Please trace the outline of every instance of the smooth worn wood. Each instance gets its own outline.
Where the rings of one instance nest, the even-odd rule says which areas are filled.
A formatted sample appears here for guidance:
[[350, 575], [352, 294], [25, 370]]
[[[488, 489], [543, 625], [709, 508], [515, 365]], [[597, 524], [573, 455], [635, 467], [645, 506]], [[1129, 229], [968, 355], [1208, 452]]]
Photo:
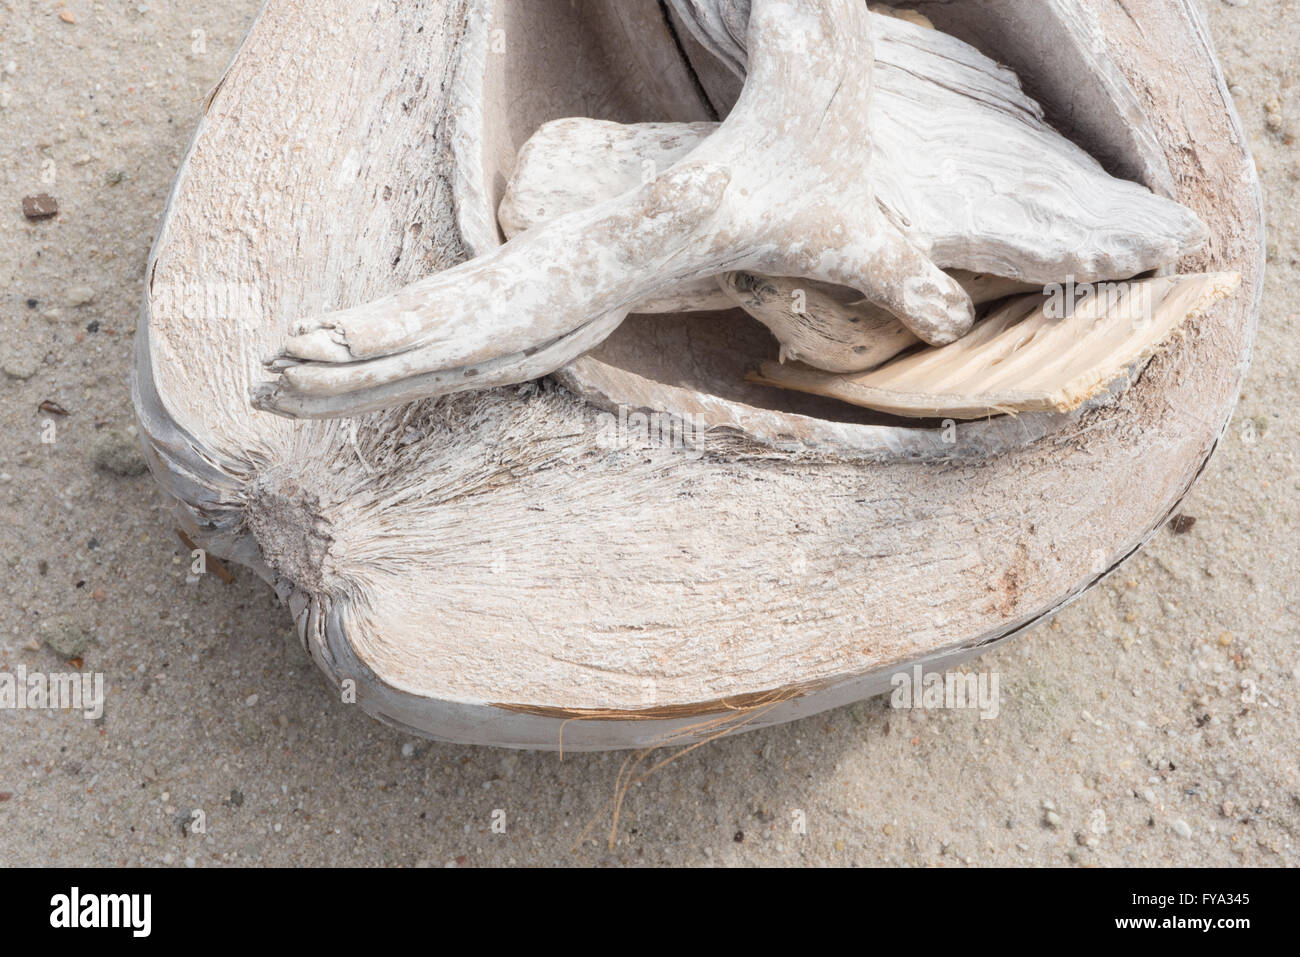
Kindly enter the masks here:
[[[256, 393], [260, 407], [286, 414], [339, 415], [376, 407], [378, 393], [395, 402], [507, 381], [482, 369], [545, 347], [565, 364], [589, 348], [583, 326], [629, 310], [729, 269], [841, 284], [930, 344], [944, 345], [966, 333], [975, 318], [974, 304], [947, 267], [1043, 285], [1069, 276], [1077, 283], [1121, 279], [1170, 264], [1203, 244], [1206, 229], [1191, 211], [1132, 182], [1110, 177], [1091, 156], [1048, 126], [1013, 74], [954, 37], [891, 17], [870, 14], [861, 0], [754, 0], [743, 5], [744, 92], [726, 119], [716, 127], [619, 127], [601, 122], [549, 124], [525, 145], [501, 206], [504, 225], [531, 224], [505, 245], [385, 297], [301, 323], [272, 367], [279, 376]], [[864, 370], [875, 356], [843, 349], [843, 336], [819, 323], [772, 328], [784, 350], [821, 369]], [[735, 8], [695, 16], [729, 38]]]
[[1097, 396], [1211, 304], [1232, 294], [1241, 278], [1234, 274], [1186, 275], [1109, 284], [1086, 284], [1012, 299], [976, 325], [970, 334], [947, 346], [915, 351], [862, 374], [835, 374], [797, 364], [766, 363], [749, 380], [762, 384], [807, 392], [906, 417], [967, 419], [1044, 410], [1070, 412]]
[[[376, 5], [339, 0], [270, 0], [209, 103], [179, 174], [148, 267], [133, 390], [154, 473], [175, 501], [179, 522], [200, 546], [255, 568], [287, 602], [307, 649], [334, 684], [355, 681], [360, 706], [393, 725], [438, 739], [519, 747], [587, 749], [642, 746], [716, 719], [760, 728], [878, 693], [901, 666], [950, 667], [1057, 609], [1137, 549], [1186, 494], [1228, 422], [1250, 352], [1261, 291], [1261, 210], [1254, 170], [1195, 5], [1189, 0], [988, 0], [921, 5], [927, 17], [1015, 69], [1058, 127], [1108, 167], [1190, 207], [1210, 230], [1206, 250], [1179, 263], [1180, 272], [1240, 272], [1241, 291], [1204, 311], [1122, 391], [1069, 414], [1037, 413], [959, 424], [952, 444], [936, 422], [896, 420], [839, 403], [744, 382], [744, 373], [772, 355], [770, 334], [744, 316], [631, 316], [597, 349], [548, 382], [426, 400], [343, 419], [298, 421], [256, 410], [247, 397], [298, 322], [375, 300], [503, 242], [495, 218], [520, 147], [547, 121], [575, 115], [620, 123], [716, 121], [729, 93], [722, 73], [690, 75], [654, 0], [426, 0]], [[675, 412], [678, 429], [650, 428], [640, 411]], [[641, 29], [637, 54], [620, 31]]]

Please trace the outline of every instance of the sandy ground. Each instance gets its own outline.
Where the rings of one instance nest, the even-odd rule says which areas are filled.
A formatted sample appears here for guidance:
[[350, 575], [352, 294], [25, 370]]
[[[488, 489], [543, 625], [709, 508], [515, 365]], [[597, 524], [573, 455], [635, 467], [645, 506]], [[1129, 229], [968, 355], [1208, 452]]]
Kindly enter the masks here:
[[[896, 712], [882, 699], [705, 747], [658, 773], [629, 794], [615, 851], [606, 850], [608, 803], [623, 756], [517, 753], [430, 744], [401, 736], [338, 702], [295, 641], [288, 614], [248, 571], [227, 586], [210, 574], [193, 580], [161, 495], [147, 475], [117, 476], [134, 456], [112, 444], [134, 421], [126, 381], [146, 253], [200, 105], [259, 6], [259, 0], [0, 2], [0, 359], [0, 670], [67, 670], [48, 645], [86, 640], [84, 668], [106, 674], [107, 710], [97, 722], [67, 712], [0, 710], [0, 863], [169, 865], [288, 864], [840, 863], [934, 865], [1298, 864], [1300, 652], [1296, 579], [1298, 350], [1297, 188], [1300, 183], [1300, 13], [1294, 0], [1208, 0], [1207, 12], [1266, 187], [1271, 265], [1255, 361], [1228, 439], [1182, 511], [1196, 523], [1181, 535], [1167, 529], [1123, 569], [1061, 615], [981, 660], [1001, 677], [1002, 709], [996, 721], [965, 712]], [[28, 224], [20, 200], [41, 191], [59, 199], [58, 219]], [[71, 412], [66, 418], [36, 409], [46, 399]], [[41, 443], [44, 421], [55, 421], [55, 442]]]

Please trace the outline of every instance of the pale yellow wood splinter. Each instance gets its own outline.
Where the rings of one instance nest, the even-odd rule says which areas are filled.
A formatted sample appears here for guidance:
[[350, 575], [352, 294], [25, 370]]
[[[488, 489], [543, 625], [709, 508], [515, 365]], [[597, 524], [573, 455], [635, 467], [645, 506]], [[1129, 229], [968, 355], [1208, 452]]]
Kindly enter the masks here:
[[1054, 294], [1016, 297], [977, 325], [968, 335], [952, 344], [908, 354], [866, 373], [832, 374], [800, 364], [765, 363], [749, 381], [838, 399], [848, 403], [901, 416], [973, 419], [997, 414], [1036, 411], [1071, 411], [1100, 393], [1129, 367], [1147, 358], [1187, 321], [1233, 293], [1241, 281], [1237, 272], [1174, 276], [1061, 290]]

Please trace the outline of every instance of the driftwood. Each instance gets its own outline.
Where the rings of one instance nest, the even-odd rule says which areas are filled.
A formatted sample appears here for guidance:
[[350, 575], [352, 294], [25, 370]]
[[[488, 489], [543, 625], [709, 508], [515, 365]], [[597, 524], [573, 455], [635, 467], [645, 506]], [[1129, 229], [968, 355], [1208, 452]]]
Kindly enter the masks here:
[[178, 520], [199, 545], [258, 570], [289, 605], [309, 654], [369, 712], [401, 728], [441, 739], [524, 747], [611, 748], [789, 720], [880, 692], [903, 666], [950, 667], [1052, 612], [1130, 555], [1177, 506], [1224, 430], [1249, 356], [1261, 288], [1261, 215], [1256, 177], [1195, 5], [1188, 0], [998, 0], [917, 4], [935, 24], [1015, 71], [1056, 128], [1118, 175], [1193, 209], [1210, 233], [1207, 247], [1177, 264], [1182, 272], [1240, 272], [1241, 290], [1209, 308], [1119, 390], [1072, 413], [1024, 413], [944, 428], [743, 381], [773, 353], [770, 336], [747, 316], [633, 316], [547, 384], [453, 395], [341, 419], [302, 421], [257, 411], [247, 397], [300, 323], [377, 300], [502, 244], [496, 216], [521, 146], [548, 121], [579, 115], [620, 124], [715, 122], [728, 115], [739, 86], [678, 19], [669, 30], [658, 2], [433, 0], [375, 7], [338, 0], [271, 0], [210, 101], [179, 175], [149, 265], [133, 389], [153, 472], [176, 501]]
[[[290, 414], [339, 415], [410, 399], [508, 382], [524, 355], [544, 348], [557, 360], [549, 373], [592, 347], [586, 326], [629, 311], [662, 291], [671, 294], [727, 269], [797, 277], [850, 286], [925, 342], [946, 345], [970, 330], [975, 305], [944, 266], [1034, 283], [1122, 279], [1176, 261], [1202, 244], [1206, 229], [1191, 212], [1133, 183], [1110, 177], [1091, 156], [1051, 129], [1011, 73], [951, 35], [869, 12], [862, 0], [755, 0], [754, 4], [686, 4], [719, 49], [734, 29], [746, 30], [749, 49], [726, 49], [727, 62], [745, 56], [745, 90], [725, 121], [713, 130], [690, 125], [619, 130], [606, 123], [556, 123], [527, 145], [501, 218], [530, 226], [508, 245], [375, 301], [303, 323], [274, 365], [280, 379], [258, 393], [261, 407]], [[861, 341], [862, 363], [842, 349], [844, 334], [817, 335], [826, 319], [810, 326], [773, 328], [785, 351], [834, 372], [867, 368], [875, 352]]]
[[1235, 273], [1156, 278], [1120, 284], [1088, 284], [1065, 287], [1045, 296], [1022, 296], [999, 308], [958, 341], [942, 348], [919, 351], [860, 375], [834, 375], [821, 370], [766, 362], [750, 381], [799, 390], [902, 416], [970, 419], [1030, 411], [1070, 411], [1101, 394], [1132, 362], [1146, 359], [1182, 325], [1234, 291], [1240, 278]]
[[[773, 332], [781, 346], [781, 359], [816, 355], [818, 367], [831, 371], [853, 371], [872, 367], [920, 342], [894, 315], [870, 303], [854, 290], [808, 280], [733, 272], [660, 290], [632, 306], [630, 311], [643, 314], [725, 310], [739, 305]], [[585, 119], [562, 119], [545, 125], [523, 146], [497, 215], [508, 239], [564, 214], [584, 209], [631, 189], [650, 170], [664, 169], [682, 159], [716, 128], [712, 124], [643, 124], [633, 127]], [[1042, 289], [1044, 283], [948, 268], [976, 306], [1020, 292]], [[1198, 226], [1186, 212], [1128, 184], [1101, 176], [1085, 165], [1081, 180], [1091, 180], [1101, 193], [1113, 187], [1119, 191], [1113, 202], [1131, 195], [1152, 212], [1172, 214], [1175, 222], [1184, 222], [1189, 244], [1197, 241]], [[964, 162], [969, 153], [954, 140], [943, 146], [949, 168]], [[1058, 276], [1068, 272], [1066, 244], [1054, 256]], [[977, 194], [968, 191], [959, 201], [970, 219]], [[929, 216], [931, 236], [945, 228], [939, 215]], [[920, 219], [912, 235], [930, 246]], [[1150, 263], [1170, 254], [1152, 249], [1145, 253]], [[914, 169], [904, 174], [915, 183], [924, 182]], [[960, 251], [948, 252], [959, 257], [942, 264], [951, 267], [962, 261]], [[1149, 239], [1155, 234], [1148, 224], [1141, 235]], [[1078, 252], [1078, 243], [1068, 245], [1069, 252]], [[974, 252], [965, 260], [976, 265]], [[1067, 146], [1071, 159], [1077, 149]]]

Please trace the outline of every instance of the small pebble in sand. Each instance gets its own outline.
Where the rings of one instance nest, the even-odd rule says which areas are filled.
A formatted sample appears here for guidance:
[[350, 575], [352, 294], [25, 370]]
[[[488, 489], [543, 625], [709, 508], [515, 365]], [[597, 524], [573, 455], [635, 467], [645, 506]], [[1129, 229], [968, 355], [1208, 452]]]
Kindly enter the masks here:
[[64, 659], [69, 660], [82, 657], [91, 640], [89, 634], [69, 619], [57, 618], [42, 622], [39, 631], [42, 643], [52, 651]]
[[1192, 836], [1192, 830], [1189, 824], [1184, 819], [1177, 819], [1173, 821], [1172, 826], [1174, 830], [1180, 837], [1189, 838]]
[[1197, 521], [1196, 517], [1184, 514], [1180, 514], [1173, 517], [1170, 523], [1170, 527], [1173, 533], [1181, 535], [1190, 531], [1195, 525]]
[[76, 24], [76, 19], [75, 15], [72, 11], [64, 10], [59, 13], [59, 19], [65, 23], [72, 24]]
[[22, 210], [25, 217], [29, 220], [44, 220], [57, 215], [59, 209], [57, 200], [48, 194], [37, 194], [24, 197], [22, 201]]
[[1275, 133], [1281, 131], [1284, 123], [1281, 108], [1281, 104], [1279, 99], [1274, 97], [1265, 104], [1265, 123], [1269, 130]]
[[38, 371], [38, 366], [34, 358], [27, 356], [17, 355], [6, 357], [0, 367], [7, 378], [20, 381], [30, 379]]
[[137, 443], [120, 430], [110, 430], [96, 439], [91, 451], [91, 459], [97, 469], [125, 477], [131, 477], [144, 474], [148, 469], [148, 465]]
[[1044, 818], [1046, 825], [1055, 829], [1060, 827], [1062, 822], [1061, 816], [1056, 811], [1047, 811]]
[[88, 286], [80, 285], [69, 289], [67, 295], [69, 304], [75, 307], [86, 305], [92, 303], [96, 294], [94, 289]]

